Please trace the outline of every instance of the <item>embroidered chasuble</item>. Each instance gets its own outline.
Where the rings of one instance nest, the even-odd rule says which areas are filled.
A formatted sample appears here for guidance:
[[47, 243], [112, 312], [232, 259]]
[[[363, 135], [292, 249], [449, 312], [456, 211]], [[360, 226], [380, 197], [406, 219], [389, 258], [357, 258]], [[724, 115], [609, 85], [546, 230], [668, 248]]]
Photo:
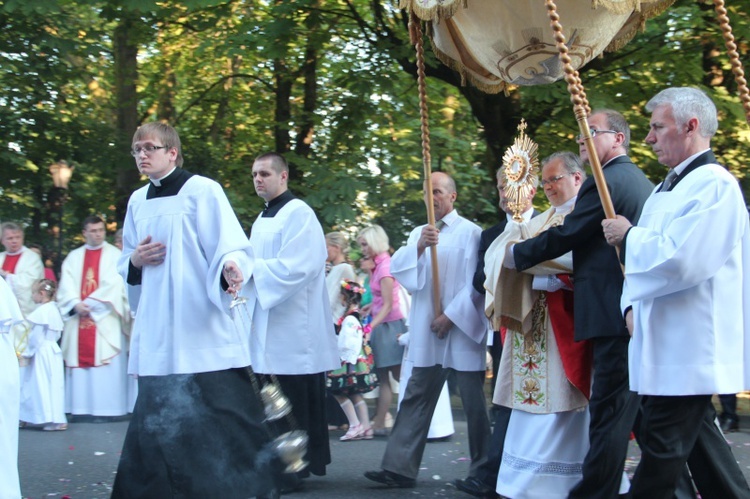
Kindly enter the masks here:
[[495, 328], [507, 327], [493, 403], [532, 413], [545, 414], [574, 410], [587, 405], [590, 385], [590, 351], [587, 342], [573, 342], [572, 293], [563, 289], [553, 292], [532, 290], [533, 273], [540, 275], [555, 274], [568, 285], [572, 284], [567, 274], [572, 273], [572, 259], [569, 253], [557, 259], [543, 263], [524, 273], [501, 267], [507, 245], [530, 238], [551, 227], [562, 223], [563, 217], [552, 209], [526, 223], [509, 225], [487, 250], [486, 311]]
[[[95, 323], [91, 316], [80, 318], [79, 324], [78, 339], [78, 345], [79, 367], [95, 367], [95, 355], [97, 328]], [[99, 288], [99, 265], [102, 253], [101, 248], [94, 250], [86, 249], [85, 253], [81, 283], [81, 300], [84, 300]]]
[[15, 269], [22, 253], [19, 253], [15, 255], [6, 255], [5, 259], [2, 266], [2, 269], [7, 272], [13, 274], [15, 273]]

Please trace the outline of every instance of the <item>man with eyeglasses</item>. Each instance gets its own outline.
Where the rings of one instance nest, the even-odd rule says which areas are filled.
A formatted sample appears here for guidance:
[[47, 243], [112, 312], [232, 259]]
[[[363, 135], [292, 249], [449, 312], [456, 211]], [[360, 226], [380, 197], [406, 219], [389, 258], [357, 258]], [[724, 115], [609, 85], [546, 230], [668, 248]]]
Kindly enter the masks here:
[[[639, 406], [639, 398], [629, 390], [627, 364], [629, 335], [619, 307], [623, 276], [616, 251], [608, 245], [601, 230], [601, 222], [605, 216], [593, 176], [586, 179], [580, 189], [574, 210], [565, 218], [563, 224], [549, 229], [538, 236], [512, 246], [505, 259], [505, 265], [522, 271], [572, 251], [575, 289], [574, 314], [575, 341], [590, 340], [593, 351], [593, 384], [590, 402], [589, 450], [583, 464], [583, 478], [569, 493], [570, 498], [614, 498], [621, 492], [621, 484], [629, 437]], [[595, 149], [603, 168], [603, 172], [616, 211], [634, 223], [638, 220], [643, 205], [654, 186], [627, 155], [631, 131], [624, 117], [614, 110], [595, 110], [588, 118]], [[588, 152], [579, 136], [578, 141], [581, 160], [589, 162]]]
[[487, 251], [487, 260], [492, 263], [487, 267], [488, 308], [492, 303], [492, 323], [502, 322], [507, 328], [497, 387], [492, 401], [512, 409], [496, 489], [500, 495], [510, 497], [560, 497], [580, 480], [580, 469], [588, 447], [588, 400], [591, 384], [590, 345], [586, 342], [574, 342], [573, 311], [572, 257], [570, 253], [536, 266], [527, 273], [521, 273], [499, 266], [508, 245], [559, 225], [574, 209], [577, 194], [586, 177], [579, 159], [574, 153], [566, 151], [552, 154], [542, 162], [542, 183], [552, 208], [524, 224], [511, 224]]
[[250, 368], [249, 337], [238, 329], [230, 314], [231, 293], [237, 292], [251, 272], [253, 260], [248, 241], [219, 183], [184, 170], [179, 136], [173, 127], [155, 121], [141, 126], [133, 137], [132, 152], [139, 170], [150, 182], [133, 193], [129, 201], [123, 232], [123, 252], [116, 265], [125, 282], [134, 316], [128, 373], [138, 376], [138, 396], [126, 436], [112, 492], [112, 498], [159, 497], [249, 497], [276, 494], [274, 462], [264, 449], [270, 438], [263, 422], [263, 407], [255, 390]]

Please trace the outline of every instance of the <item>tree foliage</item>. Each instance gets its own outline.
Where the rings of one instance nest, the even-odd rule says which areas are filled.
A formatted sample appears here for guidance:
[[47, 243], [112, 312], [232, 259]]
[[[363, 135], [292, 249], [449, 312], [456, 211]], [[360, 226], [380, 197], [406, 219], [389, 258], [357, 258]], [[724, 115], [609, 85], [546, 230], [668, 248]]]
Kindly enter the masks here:
[[[390, 1], [364, 0], [165, 1], [157, 3], [140, 0], [0, 0], [0, 138], [5, 146], [0, 151], [0, 219], [26, 222], [30, 239], [52, 245], [57, 211], [50, 203], [49, 164], [62, 159], [76, 166], [65, 210], [65, 247], [75, 246], [79, 223], [89, 212], [105, 215], [112, 230], [121, 221], [129, 193], [143, 183], [127, 151], [136, 125], [153, 119], [174, 123], [182, 137], [186, 168], [221, 182], [246, 230], [263, 205], [254, 192], [250, 170], [254, 156], [269, 150], [283, 152], [292, 164], [291, 189], [314, 207], [325, 228], [351, 231], [367, 223], [382, 223], [397, 247], [412, 228], [426, 219], [421, 189], [423, 165], [414, 49], [408, 43], [407, 16]], [[593, 61], [581, 73], [591, 105], [622, 110], [633, 126], [633, 157], [656, 182], [664, 172], [643, 142], [649, 119], [642, 106], [657, 91], [669, 85], [694, 85], [708, 89], [721, 113], [721, 130], [714, 143], [720, 157], [747, 189], [748, 131], [710, 2], [680, 0], [621, 50]], [[562, 148], [577, 151], [576, 127], [564, 83], [516, 89], [507, 95], [488, 95], [462, 85], [458, 76], [426, 51], [432, 168], [452, 173], [459, 187], [458, 206], [462, 213], [486, 226], [497, 218], [494, 172], [522, 117], [530, 124], [527, 133], [539, 142], [542, 157]], [[747, 9], [732, 1], [728, 7], [742, 58], [747, 59], [749, 27]]]

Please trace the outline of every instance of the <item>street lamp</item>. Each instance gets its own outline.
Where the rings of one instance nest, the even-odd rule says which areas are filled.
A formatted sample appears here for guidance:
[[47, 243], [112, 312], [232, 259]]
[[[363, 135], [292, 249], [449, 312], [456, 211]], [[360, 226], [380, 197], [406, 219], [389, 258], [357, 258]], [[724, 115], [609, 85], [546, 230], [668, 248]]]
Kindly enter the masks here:
[[49, 168], [53, 181], [53, 189], [51, 195], [51, 206], [58, 208], [59, 218], [59, 224], [57, 233], [58, 241], [57, 255], [55, 261], [55, 272], [59, 276], [62, 260], [63, 236], [64, 205], [67, 200], [67, 194], [68, 186], [75, 166], [70, 166], [66, 161], [61, 160], [52, 164]]

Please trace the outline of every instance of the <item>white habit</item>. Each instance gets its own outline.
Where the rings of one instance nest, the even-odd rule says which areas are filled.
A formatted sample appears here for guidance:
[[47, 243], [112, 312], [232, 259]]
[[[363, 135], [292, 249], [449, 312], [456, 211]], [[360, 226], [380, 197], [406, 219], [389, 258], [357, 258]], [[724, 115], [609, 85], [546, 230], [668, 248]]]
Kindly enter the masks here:
[[28, 346], [23, 355], [30, 358], [30, 363], [24, 371], [21, 383], [21, 399], [20, 420], [32, 424], [57, 423], [66, 423], [64, 403], [65, 388], [62, 352], [57, 342], [60, 338], [63, 327], [63, 320], [54, 302], [49, 302], [40, 305], [26, 317], [31, 326]]
[[166, 246], [166, 259], [160, 266], [143, 266], [141, 284], [127, 286], [130, 305], [135, 313], [132, 331], [128, 373], [147, 376], [209, 372], [250, 366], [248, 338], [236, 326], [230, 315], [231, 296], [221, 291], [220, 280], [224, 263], [230, 260], [236, 262], [246, 278], [250, 274], [252, 260], [246, 237], [220, 185], [209, 179], [195, 175], [188, 179], [176, 195], [146, 199], [148, 184], [134, 192], [130, 199], [124, 227], [123, 251], [117, 266], [120, 274], [127, 280], [130, 257], [136, 246], [148, 236]]
[[251, 229], [250, 244], [257, 259], [246, 292], [249, 299], [248, 306], [252, 311], [251, 347], [254, 370], [258, 373], [288, 375], [315, 374], [340, 368], [340, 362], [325, 280], [325, 265], [327, 253], [323, 231], [312, 209], [298, 198], [287, 202], [273, 217], [258, 216]]
[[[107, 242], [96, 248], [85, 245], [70, 252], [63, 263], [57, 299], [60, 311], [66, 321], [62, 341], [62, 349], [66, 367], [66, 412], [74, 414], [89, 414], [99, 416], [120, 416], [126, 414], [131, 408], [128, 401], [127, 354], [130, 314], [123, 278], [117, 273], [117, 264], [121, 251]], [[79, 367], [79, 315], [75, 313], [74, 307], [83, 301], [90, 306], [92, 319], [96, 324], [96, 331], [94, 367]], [[81, 294], [86, 250], [101, 248], [98, 287], [83, 300]]]
[[630, 388], [640, 394], [670, 396], [737, 393], [750, 388], [750, 227], [746, 205], [736, 179], [719, 165], [703, 165], [687, 174], [672, 191], [653, 193], [645, 203], [638, 225], [629, 230], [626, 241], [626, 278], [622, 302], [624, 310], [629, 304], [633, 306], [634, 331], [629, 350]]
[[23, 317], [17, 301], [10, 288], [4, 280], [0, 278], [0, 497], [10, 499], [17, 499], [21, 497], [18, 469], [18, 430], [20, 399], [20, 387], [18, 361], [15, 352], [11, 330], [13, 325], [22, 321]]

